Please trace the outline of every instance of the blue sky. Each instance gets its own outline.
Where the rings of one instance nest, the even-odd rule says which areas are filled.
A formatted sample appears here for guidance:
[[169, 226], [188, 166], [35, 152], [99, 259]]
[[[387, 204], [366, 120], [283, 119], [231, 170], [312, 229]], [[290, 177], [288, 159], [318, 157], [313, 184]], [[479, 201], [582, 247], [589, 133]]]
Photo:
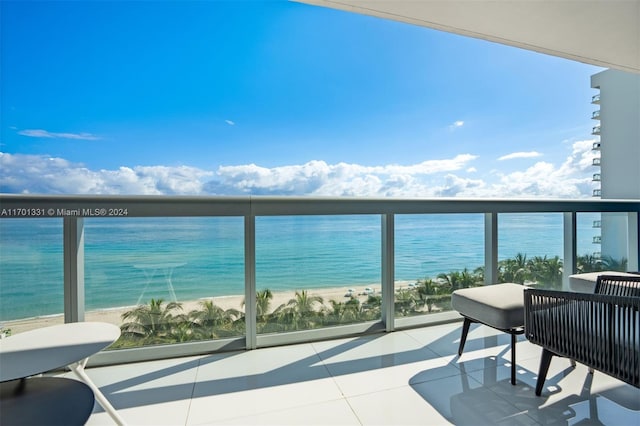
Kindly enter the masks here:
[[1, 2], [1, 68], [0, 189], [1, 193], [277, 195], [517, 197], [577, 198], [591, 196], [593, 167], [591, 106], [590, 76], [602, 68], [411, 25], [297, 3], [275, 1], [145, 1]]

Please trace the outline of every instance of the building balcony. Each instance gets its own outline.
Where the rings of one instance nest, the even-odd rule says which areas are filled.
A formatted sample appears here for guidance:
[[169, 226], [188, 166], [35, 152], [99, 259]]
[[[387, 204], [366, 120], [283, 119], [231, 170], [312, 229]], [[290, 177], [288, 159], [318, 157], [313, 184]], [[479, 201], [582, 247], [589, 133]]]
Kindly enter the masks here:
[[594, 142], [592, 146], [592, 150], [596, 150], [596, 151], [601, 149], [601, 142]]
[[601, 174], [597, 173], [595, 174], [593, 174], [592, 181], [597, 182], [601, 181]]
[[600, 236], [595, 236], [594, 235], [592, 243], [593, 242], [595, 244], [601, 244], [602, 240], [602, 237]]
[[592, 135], [600, 135], [601, 131], [601, 126], [594, 126], [592, 129]]
[[594, 189], [593, 192], [592, 196], [595, 197], [600, 197], [601, 195], [601, 189]]
[[600, 220], [594, 220], [592, 226], [594, 228], [601, 228], [602, 224], [602, 221]]
[[591, 103], [594, 104], [600, 104], [600, 94], [597, 94], [593, 96], [592, 97]]
[[[597, 212], [617, 212], [628, 216], [628, 252], [638, 253], [638, 202], [633, 200], [569, 200], [355, 199], [296, 197], [105, 197], [0, 195], [0, 224], [5, 245], [9, 235], [26, 243], [0, 251], [3, 282], [18, 281], [22, 287], [0, 300], [2, 316], [14, 308], [18, 319], [2, 317], [0, 323], [14, 332], [61, 322], [116, 320], [128, 337], [90, 359], [88, 373], [129, 424], [255, 424], [286, 421], [305, 423], [298, 415], [325, 424], [343, 423], [348, 418], [355, 423], [398, 424], [448, 422], [497, 424], [494, 415], [522, 420], [577, 416], [565, 407], [602, 402], [602, 393], [580, 393], [588, 376], [599, 389], [623, 386], [604, 377], [583, 375], [581, 366], [568, 375], [559, 374], [570, 365], [553, 362], [547, 385], [555, 400], [553, 408], [532, 394], [541, 352], [521, 337], [518, 348], [518, 387], [509, 384], [508, 335], [474, 325], [462, 357], [455, 356], [460, 335], [460, 316], [452, 310], [445, 293], [447, 280], [466, 280], [479, 265], [482, 273], [467, 284], [480, 285], [518, 278], [503, 259], [497, 253], [519, 252], [554, 262], [562, 277], [556, 282], [537, 280], [537, 285], [564, 289], [582, 251], [591, 246], [591, 216]], [[189, 318], [192, 328], [182, 328], [185, 323], [168, 320], [148, 339], [125, 325], [119, 309], [145, 308], [150, 297], [185, 306], [167, 318]], [[318, 316], [295, 322], [291, 301], [318, 294], [320, 281], [348, 272], [366, 277], [352, 292], [352, 281], [332, 281], [329, 287], [338, 287], [341, 292]], [[281, 317], [262, 308], [266, 289], [280, 283], [292, 293], [282, 303]], [[196, 307], [209, 300], [233, 318], [218, 327], [219, 315], [204, 329]], [[24, 308], [53, 309], [36, 317], [21, 317]], [[89, 423], [107, 423], [106, 414], [98, 408]], [[638, 270], [638, 256], [628, 259], [628, 270]], [[117, 299], [128, 290], [134, 296], [130, 303]], [[7, 271], [17, 264], [19, 274], [9, 280]], [[415, 285], [424, 286], [426, 297], [421, 299]], [[530, 251], [537, 245], [556, 252]], [[492, 404], [491, 411], [472, 408]], [[234, 297], [238, 304], [222, 307]], [[347, 301], [359, 308], [349, 312]], [[26, 302], [16, 302], [17, 297], [30, 297]]]
[[594, 158], [592, 161], [592, 165], [595, 166], [600, 166], [601, 164], [601, 159], [599, 158]]
[[600, 110], [597, 110], [592, 113], [592, 117], [591, 118], [596, 120], [600, 120]]

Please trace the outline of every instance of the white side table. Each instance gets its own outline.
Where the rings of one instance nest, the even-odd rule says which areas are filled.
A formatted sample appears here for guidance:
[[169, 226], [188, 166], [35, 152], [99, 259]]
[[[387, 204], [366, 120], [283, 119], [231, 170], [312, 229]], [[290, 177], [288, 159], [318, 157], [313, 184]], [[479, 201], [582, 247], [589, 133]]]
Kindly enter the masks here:
[[104, 349], [116, 341], [120, 335], [120, 329], [112, 324], [93, 322], [79, 322], [59, 325], [37, 329], [13, 335], [7, 338], [0, 339], [0, 382], [24, 378], [67, 366], [86, 384], [91, 388], [97, 401], [119, 426], [126, 424], [99, 389], [85, 373], [84, 368], [89, 357]]

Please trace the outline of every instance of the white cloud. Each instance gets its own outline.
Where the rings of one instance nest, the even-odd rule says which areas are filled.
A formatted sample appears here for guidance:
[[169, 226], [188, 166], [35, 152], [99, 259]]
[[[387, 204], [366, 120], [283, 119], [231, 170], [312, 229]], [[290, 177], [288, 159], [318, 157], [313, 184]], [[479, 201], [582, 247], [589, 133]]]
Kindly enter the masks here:
[[[254, 164], [223, 166], [214, 171], [185, 166], [120, 167], [114, 170], [92, 170], [80, 164], [40, 155], [0, 154], [0, 193], [92, 194], [241, 195], [299, 195], [322, 196], [399, 197], [534, 198], [584, 198], [592, 196], [592, 160], [595, 155], [591, 150], [592, 140], [574, 142], [570, 154], [562, 164], [556, 165], [549, 162], [539, 162], [526, 169], [511, 173], [504, 173], [496, 170], [481, 172], [476, 169], [483, 164], [472, 164], [478, 157], [470, 154], [461, 154], [449, 159], [431, 160], [411, 165], [391, 165], [371, 166], [343, 163], [330, 164], [318, 160], [299, 165], [291, 165], [268, 168]], [[473, 170], [474, 180], [465, 176]]]
[[592, 160], [596, 155], [591, 149], [594, 140], [576, 141], [572, 146], [572, 152], [559, 167], [547, 162], [539, 162], [523, 171], [504, 174], [494, 171], [498, 181], [481, 188], [465, 188], [459, 192], [457, 196], [468, 197], [528, 198], [583, 198], [591, 196], [593, 187], [591, 182], [592, 172]]
[[235, 122], [231, 120], [227, 120], [229, 119], [225, 120], [225, 124], [226, 123], [231, 126], [234, 126], [235, 124]]
[[99, 137], [89, 133], [62, 133], [50, 132], [45, 130], [39, 129], [26, 129], [16, 132], [19, 134], [25, 136], [39, 138], [71, 139], [80, 140], [99, 140]]
[[464, 121], [460, 120], [458, 120], [449, 125], [449, 129], [453, 131], [454, 130], [460, 128], [464, 125]]
[[0, 153], [0, 192], [9, 193], [77, 194], [139, 194], [143, 195], [180, 194], [201, 194], [203, 182], [212, 176], [213, 172], [204, 171], [196, 168], [183, 166], [175, 167], [158, 166], [154, 167], [121, 167], [115, 170], [91, 170], [78, 163], [73, 163], [61, 158], [55, 158], [39, 155], [29, 155]]
[[450, 159], [425, 161], [414, 165], [363, 166], [356, 164], [341, 163], [330, 165], [323, 161], [312, 161], [302, 165], [285, 166], [268, 169], [254, 164], [237, 166], [224, 166], [219, 168], [217, 174], [218, 179], [207, 186], [209, 192], [217, 194], [237, 193], [242, 194], [257, 194], [349, 196], [411, 196], [411, 192], [423, 193], [427, 190], [423, 187], [426, 176], [464, 169], [476, 156], [469, 154], [462, 154]]
[[529, 152], [515, 152], [498, 158], [498, 161], [502, 161], [507, 160], [523, 158], [533, 158], [542, 156], [542, 154], [535, 151], [531, 151]]

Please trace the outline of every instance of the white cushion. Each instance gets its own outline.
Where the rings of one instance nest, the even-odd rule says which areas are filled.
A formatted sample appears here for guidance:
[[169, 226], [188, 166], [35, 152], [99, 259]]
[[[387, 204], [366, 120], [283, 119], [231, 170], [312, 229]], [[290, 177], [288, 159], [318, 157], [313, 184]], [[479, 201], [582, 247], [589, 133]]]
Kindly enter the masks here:
[[593, 293], [595, 290], [596, 283], [598, 276], [603, 275], [633, 276], [638, 276], [634, 274], [616, 271], [601, 271], [599, 272], [584, 273], [571, 275], [570, 274], [569, 281], [570, 290], [576, 292]]

